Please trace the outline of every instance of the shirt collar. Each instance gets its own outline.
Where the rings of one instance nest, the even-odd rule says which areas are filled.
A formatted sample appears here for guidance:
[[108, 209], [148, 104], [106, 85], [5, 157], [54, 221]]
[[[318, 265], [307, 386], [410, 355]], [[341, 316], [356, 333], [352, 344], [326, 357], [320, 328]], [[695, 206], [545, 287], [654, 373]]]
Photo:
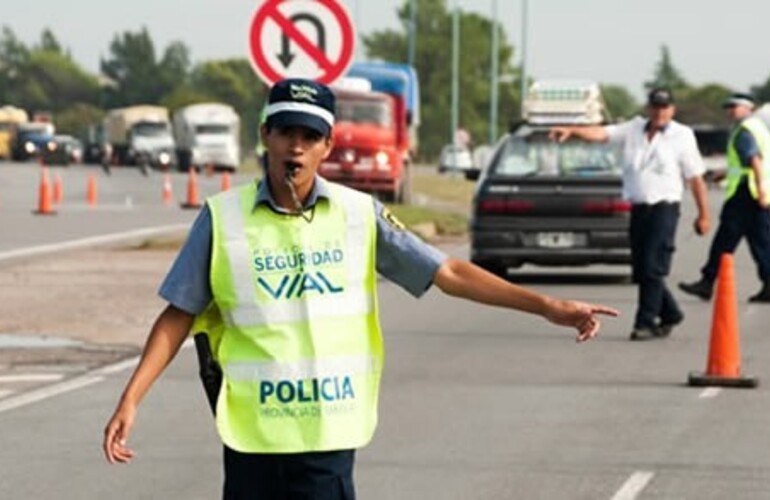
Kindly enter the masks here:
[[[254, 208], [255, 209], [261, 204], [265, 204], [274, 212], [287, 214], [293, 211], [281, 207], [276, 203], [271, 191], [269, 184], [269, 180], [266, 175], [257, 185], [257, 193]], [[327, 183], [320, 177], [316, 174], [312, 189], [304, 203], [303, 209], [308, 210], [314, 207], [320, 199], [330, 199], [330, 192]]]
[[[670, 127], [671, 123], [671, 121], [670, 121], [664, 125], [658, 130], [661, 134], [666, 132], [666, 130]], [[644, 126], [644, 131], [647, 132], [649, 131], [651, 124], [651, 120], [647, 119]]]

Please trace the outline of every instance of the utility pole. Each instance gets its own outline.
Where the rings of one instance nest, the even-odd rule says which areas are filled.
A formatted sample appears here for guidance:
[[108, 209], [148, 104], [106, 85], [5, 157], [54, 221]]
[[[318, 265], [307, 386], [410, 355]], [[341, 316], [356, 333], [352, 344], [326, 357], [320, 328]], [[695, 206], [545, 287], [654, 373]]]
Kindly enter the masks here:
[[458, 128], [459, 118], [459, 55], [460, 19], [459, 15], [460, 13], [457, 0], [454, 0], [453, 16], [452, 21], [452, 75], [451, 98], [451, 124], [450, 143], [454, 144], [456, 141], [456, 132]]
[[408, 52], [408, 64], [413, 67], [415, 66], [416, 48], [417, 15], [417, 0], [410, 0], [410, 22], [409, 29]]
[[521, 81], [520, 94], [521, 98], [520, 109], [520, 114], [523, 119], [524, 113], [524, 103], [527, 93], [527, 43], [528, 13], [528, 0], [522, 0], [521, 25], [521, 45], [522, 49], [521, 62]]
[[492, 0], [492, 11], [491, 20], [492, 38], [491, 61], [491, 81], [490, 104], [489, 144], [493, 145], [497, 142], [498, 108], [499, 74], [499, 26], [497, 21], [498, 17], [498, 4], [497, 0]]

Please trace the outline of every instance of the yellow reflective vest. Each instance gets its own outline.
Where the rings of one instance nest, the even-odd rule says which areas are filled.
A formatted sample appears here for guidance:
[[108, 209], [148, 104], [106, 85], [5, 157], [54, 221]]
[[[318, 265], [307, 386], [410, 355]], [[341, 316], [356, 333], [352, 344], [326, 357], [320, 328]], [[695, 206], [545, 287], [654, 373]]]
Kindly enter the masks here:
[[735, 194], [743, 176], [748, 176], [750, 194], [754, 199], [758, 199], [758, 190], [756, 177], [752, 167], [742, 165], [740, 158], [735, 147], [735, 139], [741, 131], [746, 130], [752, 135], [757, 143], [763, 163], [763, 184], [766, 195], [770, 197], [770, 132], [765, 124], [758, 118], [753, 116], [744, 120], [736, 127], [729, 139], [727, 151], [727, 160], [728, 166], [726, 192], [726, 199], [730, 199]]
[[246, 453], [292, 453], [357, 448], [369, 443], [377, 424], [377, 403], [383, 360], [383, 348], [377, 310], [375, 258], [376, 224], [372, 197], [328, 182], [331, 198], [318, 200], [311, 224], [300, 217], [276, 213], [264, 205], [254, 206], [257, 193], [256, 182], [217, 195], [208, 200], [212, 217], [213, 237], [210, 282], [221, 326], [213, 351], [225, 374], [217, 403], [216, 422], [221, 439], [229, 448]]

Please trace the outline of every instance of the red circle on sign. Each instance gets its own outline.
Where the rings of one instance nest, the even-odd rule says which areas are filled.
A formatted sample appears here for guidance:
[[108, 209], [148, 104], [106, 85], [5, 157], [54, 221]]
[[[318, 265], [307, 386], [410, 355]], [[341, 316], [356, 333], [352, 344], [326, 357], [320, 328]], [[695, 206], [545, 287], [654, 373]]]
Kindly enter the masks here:
[[322, 68], [323, 74], [315, 79], [319, 83], [330, 84], [344, 73], [352, 60], [354, 42], [355, 38], [351, 22], [345, 10], [334, 0], [315, 0], [320, 4], [327, 8], [333, 15], [339, 27], [342, 40], [340, 55], [336, 62], [330, 60], [295, 27], [292, 22], [283, 15], [278, 8], [280, 4], [288, 0], [267, 0], [258, 10], [255, 15], [250, 28], [249, 39], [250, 52], [254, 66], [258, 75], [269, 85], [291, 76], [291, 75], [271, 66], [265, 55], [261, 41], [261, 34], [268, 20], [275, 22], [284, 33]]

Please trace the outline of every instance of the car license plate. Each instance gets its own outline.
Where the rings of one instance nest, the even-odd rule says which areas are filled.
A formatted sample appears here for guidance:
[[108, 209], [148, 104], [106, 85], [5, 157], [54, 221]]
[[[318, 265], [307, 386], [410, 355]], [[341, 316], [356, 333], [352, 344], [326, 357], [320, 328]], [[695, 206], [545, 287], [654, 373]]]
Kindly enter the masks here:
[[537, 240], [538, 246], [545, 248], [569, 248], [575, 246], [575, 234], [570, 232], [543, 232], [537, 234]]

